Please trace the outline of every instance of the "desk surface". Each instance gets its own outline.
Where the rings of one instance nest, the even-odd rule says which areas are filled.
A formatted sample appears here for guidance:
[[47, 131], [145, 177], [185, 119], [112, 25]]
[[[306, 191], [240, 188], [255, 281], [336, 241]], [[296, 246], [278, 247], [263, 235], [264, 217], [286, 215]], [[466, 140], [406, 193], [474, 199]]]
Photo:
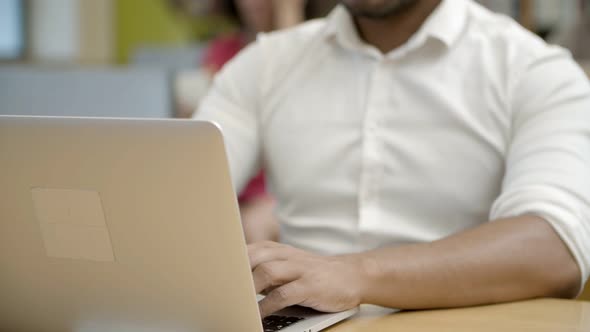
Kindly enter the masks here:
[[361, 312], [358, 316], [326, 330], [330, 332], [358, 332], [362, 331], [381, 332], [394, 332], [398, 331], [409, 332], [422, 332], [426, 331], [447, 332], [562, 332], [590, 332], [590, 302], [549, 299], [540, 299], [531, 301], [458, 309], [400, 312], [394, 313], [371, 307], [362, 308]]

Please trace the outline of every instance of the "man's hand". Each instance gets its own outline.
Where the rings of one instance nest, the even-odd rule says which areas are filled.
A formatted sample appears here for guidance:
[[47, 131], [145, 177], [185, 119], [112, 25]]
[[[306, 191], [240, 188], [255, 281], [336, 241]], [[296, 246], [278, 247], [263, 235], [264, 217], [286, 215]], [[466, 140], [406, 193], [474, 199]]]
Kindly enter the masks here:
[[333, 256], [322, 256], [314, 254], [285, 245], [272, 242], [259, 242], [248, 246], [250, 262], [257, 293], [267, 293], [266, 297], [259, 302], [260, 312], [263, 317], [291, 305], [299, 305], [326, 312], [335, 312], [342, 311], [356, 307], [361, 303], [363, 289], [366, 283], [361, 256], [357, 255]]

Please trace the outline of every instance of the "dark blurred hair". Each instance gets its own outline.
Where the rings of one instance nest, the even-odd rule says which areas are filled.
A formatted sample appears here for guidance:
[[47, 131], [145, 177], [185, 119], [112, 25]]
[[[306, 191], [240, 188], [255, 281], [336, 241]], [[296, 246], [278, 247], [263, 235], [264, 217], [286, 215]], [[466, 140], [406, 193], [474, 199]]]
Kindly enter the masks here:
[[233, 19], [235, 19], [237, 22], [242, 23], [240, 17], [238, 9], [236, 4], [234, 0], [220, 0], [218, 2], [221, 8], [220, 9], [221, 13], [222, 13]]
[[[304, 12], [306, 20], [325, 16], [338, 2], [337, 0], [307, 0], [305, 6]], [[221, 13], [227, 15], [231, 18], [236, 20], [241, 26], [242, 22], [239, 16], [239, 12], [235, 0], [216, 0], [219, 4], [219, 9]]]
[[[305, 7], [305, 19], [311, 19], [325, 16], [338, 2], [338, 0], [307, 0]], [[240, 17], [238, 8], [236, 4], [235, 0], [214, 0], [214, 5], [212, 9], [212, 13], [220, 14], [226, 16], [242, 26], [243, 22]], [[170, 5], [177, 10], [182, 11], [190, 15], [196, 14], [188, 12], [186, 3], [191, 1], [175, 0], [166, 0]]]

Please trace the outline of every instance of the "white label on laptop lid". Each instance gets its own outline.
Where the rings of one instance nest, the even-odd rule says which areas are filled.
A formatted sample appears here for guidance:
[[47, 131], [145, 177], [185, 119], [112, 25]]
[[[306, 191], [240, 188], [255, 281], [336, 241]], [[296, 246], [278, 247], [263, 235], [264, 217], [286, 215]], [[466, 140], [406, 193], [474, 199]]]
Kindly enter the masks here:
[[49, 257], [76, 259], [111, 262], [115, 260], [108, 229], [106, 223], [99, 193], [95, 191], [82, 190], [34, 188], [31, 191], [36, 214], [41, 230], [46, 252]]

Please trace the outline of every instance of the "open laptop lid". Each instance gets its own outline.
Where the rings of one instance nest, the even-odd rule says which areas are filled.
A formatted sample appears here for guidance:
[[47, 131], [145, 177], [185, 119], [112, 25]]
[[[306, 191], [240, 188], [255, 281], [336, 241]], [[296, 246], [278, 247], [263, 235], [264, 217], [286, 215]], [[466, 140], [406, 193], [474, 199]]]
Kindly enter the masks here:
[[21, 331], [260, 331], [261, 327], [235, 195], [230, 179], [221, 132], [214, 124], [198, 121], [28, 117], [0, 116], [0, 271], [0, 330]]

